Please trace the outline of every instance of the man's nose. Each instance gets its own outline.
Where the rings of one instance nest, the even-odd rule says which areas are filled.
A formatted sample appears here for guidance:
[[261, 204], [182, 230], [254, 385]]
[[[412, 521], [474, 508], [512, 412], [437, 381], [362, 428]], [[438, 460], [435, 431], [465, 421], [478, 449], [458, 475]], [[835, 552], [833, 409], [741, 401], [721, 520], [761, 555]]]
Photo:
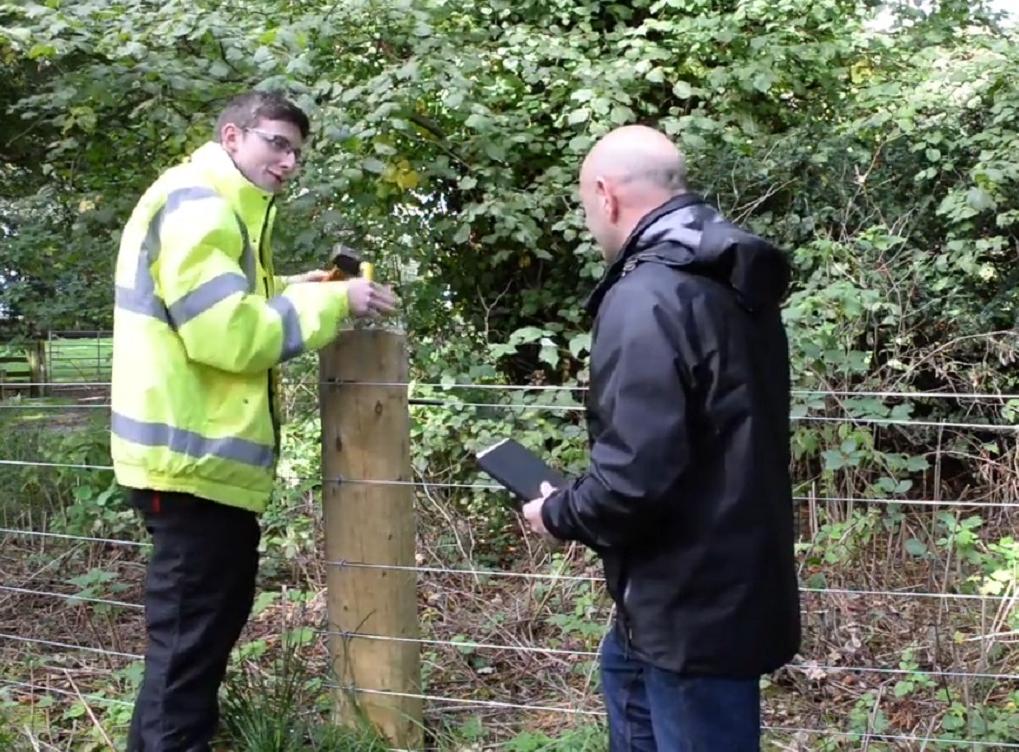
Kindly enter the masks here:
[[280, 166], [288, 172], [294, 171], [297, 167], [298, 161], [294, 152], [289, 150], [280, 156]]

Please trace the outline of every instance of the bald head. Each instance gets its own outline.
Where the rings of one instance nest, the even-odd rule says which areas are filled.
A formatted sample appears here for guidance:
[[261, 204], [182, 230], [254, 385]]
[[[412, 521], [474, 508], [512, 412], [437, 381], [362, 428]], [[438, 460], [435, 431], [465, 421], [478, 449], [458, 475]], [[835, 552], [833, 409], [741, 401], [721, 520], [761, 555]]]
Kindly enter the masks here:
[[686, 192], [684, 157], [664, 133], [645, 126], [625, 126], [612, 131], [599, 140], [585, 159], [580, 172], [580, 190], [588, 227], [601, 247], [607, 261], [612, 261], [633, 229], [644, 216], [674, 196]]
[[682, 155], [665, 134], [645, 126], [625, 126], [612, 131], [599, 140], [585, 159], [581, 173], [581, 181], [586, 175], [611, 177], [623, 185], [630, 186], [629, 190], [638, 192], [648, 189], [658, 189], [668, 192], [670, 196], [685, 191], [685, 167]]

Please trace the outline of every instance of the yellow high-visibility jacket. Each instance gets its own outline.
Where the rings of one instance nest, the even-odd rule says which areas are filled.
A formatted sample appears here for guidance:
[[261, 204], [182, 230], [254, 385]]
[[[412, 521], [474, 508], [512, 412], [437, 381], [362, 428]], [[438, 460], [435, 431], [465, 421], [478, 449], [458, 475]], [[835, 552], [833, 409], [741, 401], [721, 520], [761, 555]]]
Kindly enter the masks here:
[[345, 282], [306, 283], [286, 287], [274, 276], [270, 240], [275, 213], [271, 195], [247, 181], [218, 143], [208, 143], [194, 152], [188, 162], [166, 171], [140, 199], [123, 233], [117, 261], [113, 348], [111, 448], [117, 482], [126, 487], [185, 493], [257, 512], [263, 511], [273, 485], [279, 445], [279, 381], [274, 366], [305, 351], [321, 348], [335, 337], [348, 308]]

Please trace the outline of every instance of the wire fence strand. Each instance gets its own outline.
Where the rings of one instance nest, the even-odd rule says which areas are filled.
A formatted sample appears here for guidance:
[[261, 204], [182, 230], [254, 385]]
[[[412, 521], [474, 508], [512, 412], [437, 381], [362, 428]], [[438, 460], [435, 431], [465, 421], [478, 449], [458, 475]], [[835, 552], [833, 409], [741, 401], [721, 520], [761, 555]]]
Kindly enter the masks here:
[[[304, 381], [284, 379], [283, 386], [351, 386], [435, 389], [444, 391], [471, 390], [517, 392], [588, 392], [590, 387], [577, 384], [548, 385], [528, 384], [448, 383], [417, 381], [395, 382], [363, 381], [312, 380]], [[1019, 393], [972, 392], [950, 391], [911, 391], [851, 389], [795, 388], [790, 391], [791, 395], [799, 397], [814, 396], [853, 398], [888, 399], [999, 401], [1019, 400]], [[44, 387], [54, 389], [111, 388], [112, 381], [51, 381], [36, 381], [12, 382], [6, 385], [12, 388], [31, 387]]]
[[[892, 677], [932, 676], [963, 681], [1019, 682], [1019, 674], [947, 669], [874, 666], [829, 665], [809, 660], [800, 660], [787, 666], [787, 670], [801, 672], [812, 682], [847, 673]], [[529, 582], [604, 584], [603, 576], [547, 572], [524, 572], [466, 567], [396, 565], [341, 560], [324, 562], [328, 567], [396, 571], [419, 574], [469, 576], [477, 578], [508, 578]], [[845, 415], [792, 415], [792, 422], [866, 425], [992, 433], [1019, 433], [1019, 425], [996, 423], [853, 415], [852, 406], [828, 403], [832, 413], [836, 405]], [[447, 647], [463, 650], [488, 650], [570, 658], [597, 659], [597, 651], [486, 642], [477, 640], [390, 636], [352, 631], [320, 630], [320, 634], [347, 640], [365, 640]], [[326, 683], [327, 687], [347, 692], [410, 698], [452, 706], [567, 714], [603, 718], [604, 711], [545, 703], [533, 704], [463, 698]], [[1019, 743], [989, 742], [904, 734], [860, 732], [766, 724], [761, 728], [768, 733], [821, 736], [890, 742], [967, 745], [1019, 750]], [[800, 592], [808, 596], [931, 599], [944, 601], [1018, 603], [1019, 594], [962, 593], [816, 587], [800, 587]], [[899, 400], [1008, 401], [1019, 400], [1019, 394], [992, 394], [957, 392], [917, 392], [798, 389], [791, 393], [796, 397]], [[383, 387], [417, 389], [560, 393], [587, 393], [588, 387], [574, 385], [441, 384], [418, 382], [326, 381], [317, 385]], [[1019, 501], [827, 497], [796, 495], [793, 501], [820, 504], [862, 504], [981, 509], [1019, 508]], [[358, 486], [385, 486], [459, 490], [505, 492], [499, 484], [309, 477], [287, 474], [282, 480]], [[566, 404], [418, 399], [411, 402], [414, 408], [480, 409], [583, 413], [587, 408], [581, 404]], [[142, 610], [142, 604], [0, 584], [0, 593], [31, 597], [46, 597], [76, 603]], [[140, 660], [142, 655], [103, 648], [0, 633], [0, 640], [60, 650], [79, 651], [121, 659]], [[147, 542], [0, 527], [0, 535], [48, 538], [143, 548], [152, 546]], [[98, 471], [113, 470], [111, 465], [0, 459], [1, 467], [30, 467]], [[56, 404], [0, 403], [0, 410], [110, 410], [110, 403]], [[0, 685], [122, 705], [131, 703], [1, 678]], [[110, 381], [86, 382], [29, 382], [11, 386], [44, 386], [56, 390], [86, 387], [110, 387]], [[817, 402], [808, 409], [822, 409]], [[299, 382], [312, 387], [316, 382]]]
[[[984, 741], [969, 739], [870, 732], [851, 732], [834, 729], [810, 729], [792, 726], [773, 726], [764, 722], [761, 727], [762, 733], [849, 739], [857, 739], [865, 741], [915, 743], [920, 742], [935, 745], [967, 745], [973, 747], [1003, 749], [1019, 749], [1019, 744], [1001, 741]], [[91, 693], [81, 693], [50, 686], [0, 679], [0, 686], [36, 693], [58, 695], [72, 699], [129, 708], [133, 702]], [[442, 697], [435, 699], [430, 695], [421, 695], [420, 699], [448, 703], [463, 704], [469, 707], [476, 707], [480, 700], [468, 702], [459, 699]], [[605, 717], [604, 712], [593, 710], [577, 710], [595, 717]], [[571, 709], [555, 707], [554, 712], [576, 712]], [[330, 683], [328, 689], [343, 690], [342, 686]], [[367, 691], [382, 694], [384, 690]], [[537, 706], [523, 705], [530, 710]], [[408, 752], [393, 749], [389, 752]], [[512, 707], [514, 703], [504, 703]]]
[[[607, 718], [606, 711], [541, 704], [533, 704], [451, 697], [422, 693], [360, 687], [353, 685], [344, 685], [328, 682], [324, 686], [347, 693], [355, 693], [414, 699], [431, 702], [506, 710], [521, 710], [531, 712], [546, 712], [602, 718]], [[762, 731], [782, 733], [805, 733], [813, 735], [830, 735], [842, 737], [908, 741], [927, 740], [934, 743], [971, 744], [970, 740], [942, 739], [912, 735], [896, 735], [865, 732], [847, 732], [829, 729], [813, 729], [796, 727], [774, 726], [762, 724]], [[1000, 746], [998, 742], [976, 743], [986, 746]], [[1005, 748], [1019, 748], [1018, 743]]]
[[585, 657], [592, 658], [600, 655], [595, 651], [586, 651], [519, 645], [508, 645], [477, 642], [462, 640], [447, 640], [427, 638], [415, 638], [391, 636], [345, 631], [323, 630], [321, 634], [338, 637], [345, 640], [352, 639], [425, 645], [445, 647], [454, 647], [461, 650], [484, 650], [501, 651], [571, 657]]
[[23, 595], [56, 598], [78, 603], [87, 603], [101, 605], [107, 605], [115, 607], [139, 610], [145, 608], [140, 604], [80, 595], [28, 589], [24, 588], [0, 585], [0, 591]]
[[327, 687], [344, 692], [397, 697], [427, 701], [449, 703], [471, 707], [484, 707], [496, 709], [502, 709], [523, 710], [535, 712], [548, 712], [599, 717], [605, 717], [604, 711], [587, 710], [550, 705], [536, 705], [490, 700], [479, 700], [463, 698], [454, 698], [436, 695], [359, 687], [354, 685], [343, 685], [332, 683], [326, 683]]
[[113, 465], [102, 465], [75, 463], [68, 463], [50, 462], [31, 460], [0, 460], [0, 466], [42, 467], [57, 469], [109, 470], [113, 470]]
[[766, 732], [800, 735], [827, 736], [833, 737], [892, 742], [922, 742], [935, 745], [967, 745], [979, 747], [992, 747], [996, 749], [1019, 749], [1019, 743], [1014, 743], [994, 741], [985, 741], [912, 735], [892, 734], [868, 731], [854, 732], [827, 728], [823, 729], [782, 726], [763, 725], [762, 730]]
[[131, 707], [135, 703], [90, 693], [79, 693], [59, 688], [46, 686], [0, 678], [0, 685], [4, 685], [36, 692], [49, 693], [66, 696], [78, 700], [82, 699], [101, 704], [107, 704], [125, 707]]
[[[1000, 432], [1019, 432], [1019, 425], [990, 423], [961, 422], [957, 421], [846, 415], [840, 416], [808, 415], [793, 415], [790, 420], [796, 422], [847, 423], [865, 425], [949, 429], [954, 430]], [[456, 401], [423, 400], [413, 402], [412, 407], [458, 409], [468, 408], [477, 409], [532, 410], [549, 412], [584, 413], [588, 409], [582, 405], [559, 405], [539, 403], [511, 403]], [[35, 410], [83, 410], [108, 409], [112, 406], [108, 403], [89, 405], [65, 405], [40, 403], [36, 404], [0, 404], [0, 409]], [[364, 386], [369, 382], [358, 382]]]
[[[326, 565], [341, 568], [367, 569], [479, 577], [512, 578], [531, 580], [544, 580], [604, 584], [604, 577], [596, 575], [582, 575], [518, 572], [506, 570], [371, 563], [340, 560], [324, 562]], [[822, 588], [800, 587], [801, 593], [883, 597], [926, 598], [975, 601], [1017, 601], [1019, 595], [971, 594], [940, 592], [886, 590], [860, 590], [840, 588]]]
[[87, 405], [77, 404], [69, 404], [65, 405], [55, 404], [4, 404], [0, 403], [0, 410], [18, 410], [33, 411], [48, 410], [52, 411], [71, 410], [83, 410], [106, 409], [110, 408], [110, 404], [91, 404]]
[[59, 539], [66, 540], [124, 546], [146, 548], [151, 547], [152, 543], [145, 541], [136, 541], [124, 539], [115, 539], [38, 531], [22, 529], [0, 528], [0, 535], [9, 535]]
[[[422, 480], [418, 481], [390, 479], [361, 479], [338, 477], [304, 476], [289, 474], [280, 474], [279, 479], [286, 482], [307, 482], [344, 485], [408, 487], [430, 490], [470, 490], [505, 493], [506, 488], [496, 483], [478, 482], [467, 483]], [[1001, 508], [1019, 508], [1019, 501], [998, 501], [983, 499], [920, 499], [898, 498], [843, 497], [796, 495], [791, 498], [798, 502], [862, 504], [916, 506], [934, 506], [996, 509]], [[48, 462], [32, 460], [0, 460], [0, 467], [35, 467], [55, 469], [74, 469], [104, 471], [113, 471], [113, 465], [101, 465]]]
[[[569, 582], [578, 582], [590, 584], [604, 584], [604, 577], [597, 575], [579, 575], [564, 573], [542, 573], [463, 567], [451, 567], [373, 563], [340, 560], [323, 562], [328, 566], [339, 568], [370, 569], [390, 571], [479, 577], [510, 578], [538, 581]], [[865, 596], [879, 597], [922, 598], [968, 601], [1010, 602], [1019, 601], [1019, 594], [1005, 595], [986, 593], [963, 593], [895, 590], [801, 587], [799, 592], [809, 594], [826, 594], [853, 597]], [[0, 534], [49, 538], [106, 544], [140, 547], [150, 547], [152, 543], [127, 540], [44, 532], [22, 529], [0, 528]], [[89, 600], [110, 605], [129, 607], [141, 607], [134, 604], [102, 599], [92, 599], [76, 595], [42, 591], [33, 591], [1, 585], [0, 590], [43, 596], [61, 597], [81, 601]]]
[[128, 653], [102, 648], [72, 644], [35, 638], [31, 638], [5, 633], [0, 633], [0, 640], [10, 640], [10, 641], [76, 651], [92, 653], [107, 656], [135, 660], [141, 660], [144, 656], [138, 654]]
[[[823, 389], [794, 388], [789, 392], [794, 396], [826, 396], [897, 399], [994, 400], [1005, 401], [1019, 399], [1019, 394], [939, 391], [918, 392], [914, 391]], [[327, 380], [318, 382], [318, 385], [411, 388], [422, 388], [442, 390], [474, 390], [560, 392], [588, 392], [590, 387], [579, 385], [541, 385], [414, 382], [346, 381]]]

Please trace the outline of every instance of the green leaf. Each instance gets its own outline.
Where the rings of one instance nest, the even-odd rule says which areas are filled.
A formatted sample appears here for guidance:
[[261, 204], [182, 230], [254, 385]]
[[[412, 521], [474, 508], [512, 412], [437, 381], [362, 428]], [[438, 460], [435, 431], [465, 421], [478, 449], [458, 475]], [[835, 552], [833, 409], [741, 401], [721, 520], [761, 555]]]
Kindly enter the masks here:
[[253, 63], [257, 65], [270, 64], [274, 62], [274, 56], [271, 49], [266, 46], [260, 46], [255, 51], [251, 59]]
[[257, 616], [276, 603], [279, 599], [280, 595], [278, 592], [264, 591], [257, 596], [252, 607], [252, 615]]
[[673, 85], [672, 92], [678, 99], [690, 99], [693, 95], [693, 89], [688, 82], [680, 80]]
[[574, 358], [579, 358], [581, 353], [590, 351], [591, 343], [591, 333], [580, 333], [572, 337], [569, 341], [569, 350]]
[[947, 731], [954, 732], [964, 728], [966, 724], [965, 720], [958, 716], [951, 714], [944, 716], [941, 721], [941, 728]]
[[912, 693], [915, 687], [914, 682], [906, 680], [902, 680], [897, 682], [894, 688], [894, 696], [898, 698], [902, 698]]
[[908, 403], [905, 403], [894, 406], [891, 412], [890, 417], [895, 420], [908, 420], [912, 415], [913, 405]]
[[462, 223], [459, 227], [452, 239], [455, 244], [464, 244], [469, 240], [471, 232], [471, 225], [468, 223]]
[[27, 57], [32, 60], [51, 58], [55, 57], [57, 52], [55, 45], [51, 44], [37, 43], [30, 48], [27, 53]]
[[476, 715], [472, 715], [459, 726], [458, 733], [460, 736], [469, 741], [481, 739], [484, 735], [484, 730], [481, 718]]
[[586, 107], [582, 107], [571, 112], [567, 118], [567, 122], [572, 125], [580, 124], [587, 121], [590, 117], [590, 110]]
[[510, 344], [518, 345], [536, 342], [549, 333], [546, 330], [532, 326], [527, 326], [519, 329], [513, 332], [509, 339]]
[[457, 646], [456, 649], [463, 655], [471, 655], [477, 650], [471, 643], [476, 642], [467, 635], [463, 634], [458, 634], [450, 638], [450, 642]]
[[991, 195], [982, 188], [973, 186], [967, 191], [966, 198], [968, 204], [975, 210], [980, 212], [997, 208], [997, 203]]
[[905, 546], [906, 551], [912, 556], [917, 557], [925, 557], [928, 553], [928, 549], [926, 544], [915, 538], [911, 538], [906, 541]]
[[633, 111], [629, 107], [618, 105], [613, 107], [610, 116], [610, 121], [617, 125], [623, 125], [631, 123], [634, 117]]
[[465, 126], [474, 130], [479, 131], [490, 130], [492, 120], [485, 114], [476, 112], [470, 115], [465, 122]]
[[910, 456], [906, 462], [906, 469], [910, 472], [920, 472], [929, 468], [930, 464], [926, 457], [920, 456]]
[[753, 88], [762, 93], [766, 93], [769, 91], [776, 80], [776, 78], [773, 72], [769, 70], [770, 71], [762, 71], [756, 74], [753, 79]]
[[560, 361], [559, 349], [549, 340], [545, 337], [542, 341], [542, 346], [539, 353], [539, 360], [548, 364], [551, 368], [555, 369], [558, 365]]
[[836, 471], [841, 469], [846, 466], [846, 457], [841, 452], [829, 450], [822, 453], [825, 470], [832, 471]]

